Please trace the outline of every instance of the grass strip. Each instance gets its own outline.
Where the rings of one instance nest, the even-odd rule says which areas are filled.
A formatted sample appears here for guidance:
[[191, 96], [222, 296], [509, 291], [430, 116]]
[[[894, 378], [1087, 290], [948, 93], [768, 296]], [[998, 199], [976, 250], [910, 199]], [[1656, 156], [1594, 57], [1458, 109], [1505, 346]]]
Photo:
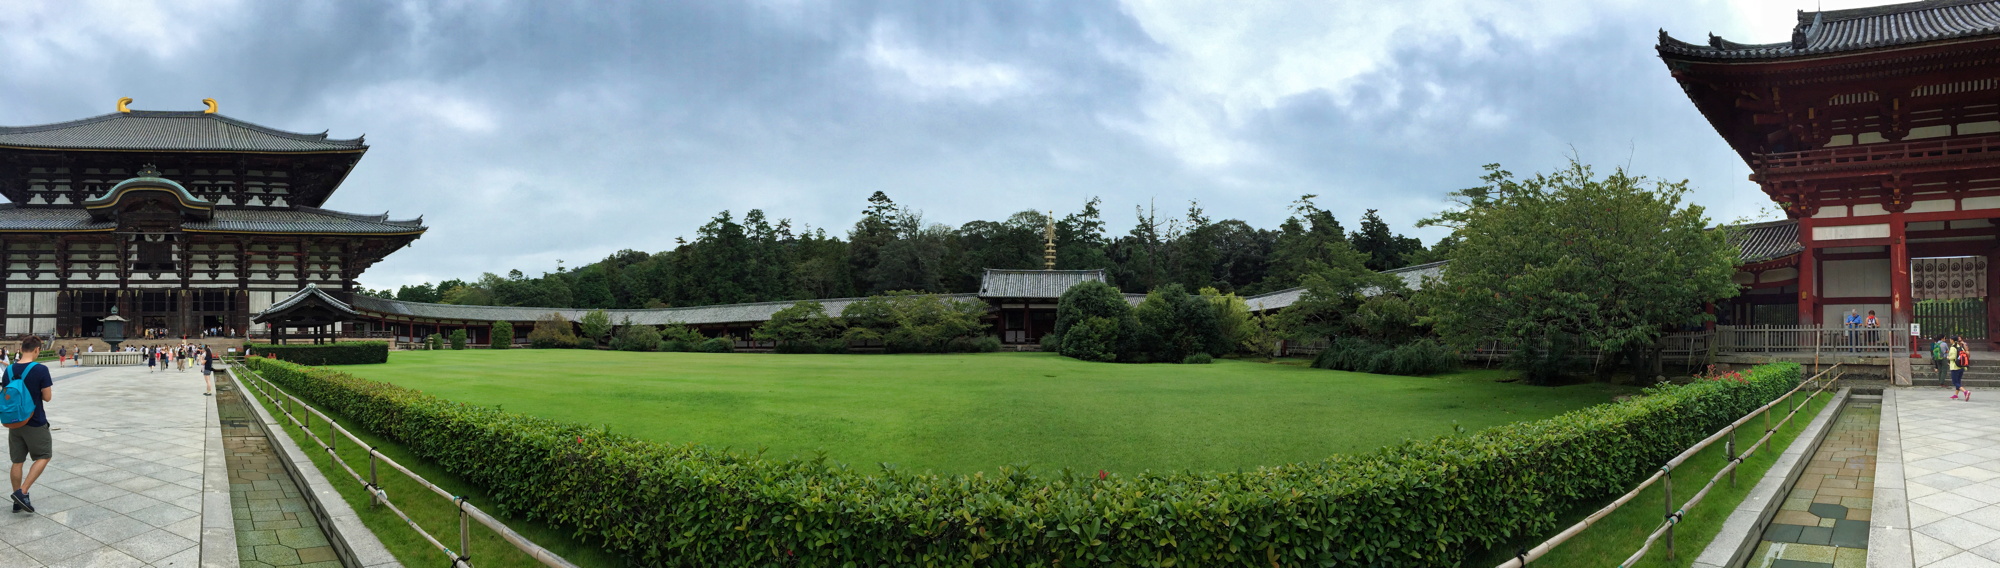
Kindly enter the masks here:
[[[1664, 536], [1635, 567], [1687, 567], [1718, 534], [1724, 522], [1781, 455], [1825, 406], [1834, 399], [1834, 389], [1808, 400], [1796, 416], [1778, 430], [1771, 440], [1737, 467], [1735, 486], [1723, 480], [1675, 527], [1675, 558], [1668, 561]], [[1664, 488], [1658, 482], [1612, 514], [1555, 549], [1551, 553], [1531, 563], [1534, 568], [1599, 568], [1626, 560], [1664, 520]], [[1689, 459], [1673, 473], [1675, 508], [1679, 507], [1727, 464], [1726, 444], [1718, 442]], [[1496, 566], [1514, 557], [1516, 549], [1535, 546], [1551, 535], [1538, 535], [1476, 556], [1464, 565], [1473, 568]], [[1559, 527], [1567, 528], [1615, 499], [1615, 495], [1573, 512], [1560, 520]], [[1762, 436], [1763, 419], [1754, 417], [1738, 432], [1737, 443], [1747, 445]], [[1781, 405], [1770, 412], [1773, 424], [1791, 410], [1789, 405]]]
[[[363, 522], [403, 565], [411, 566], [437, 566], [447, 564], [450, 560], [385, 507], [374, 506], [366, 490], [274, 406], [244, 384], [245, 378], [236, 385], [248, 397], [264, 407], [335, 488]], [[492, 502], [484, 492], [406, 451], [400, 445], [384, 440], [335, 415], [342, 425], [383, 453], [438, 486], [481, 506], [527, 539], [553, 551], [573, 563], [586, 567], [623, 567], [627, 562], [549, 525], [500, 514], [483, 504]], [[428, 532], [454, 549], [458, 549], [458, 510], [450, 502], [386, 465], [378, 466], [378, 480], [392, 501]], [[481, 524], [471, 522], [472, 562], [479, 567], [538, 567], [543, 566]], [[365, 450], [343, 436], [335, 445], [342, 458], [361, 475], [367, 475], [368, 457]], [[324, 441], [335, 435], [315, 416], [312, 430]]]

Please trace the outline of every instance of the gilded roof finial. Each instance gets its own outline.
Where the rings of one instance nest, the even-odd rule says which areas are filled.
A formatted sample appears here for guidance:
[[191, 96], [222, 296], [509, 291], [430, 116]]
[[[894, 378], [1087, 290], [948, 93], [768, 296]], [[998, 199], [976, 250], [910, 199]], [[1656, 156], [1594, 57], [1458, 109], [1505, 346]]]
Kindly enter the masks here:
[[118, 100], [116, 104], [116, 110], [120, 113], [130, 113], [131, 111], [128, 105], [134, 100], [129, 97], [123, 97]]
[[1054, 222], [1053, 211], [1049, 211], [1045, 231], [1045, 270], [1054, 270], [1056, 259], [1055, 227]]
[[201, 100], [206, 105], [206, 109], [202, 112], [205, 114], [216, 114], [218, 111], [218, 105], [215, 99], [211, 98], [205, 98]]

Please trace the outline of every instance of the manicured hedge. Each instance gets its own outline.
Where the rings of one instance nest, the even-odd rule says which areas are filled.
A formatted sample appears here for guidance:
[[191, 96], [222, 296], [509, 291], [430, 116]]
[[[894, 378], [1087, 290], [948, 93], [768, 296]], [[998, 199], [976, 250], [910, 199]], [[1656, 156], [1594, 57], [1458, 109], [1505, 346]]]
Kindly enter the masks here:
[[283, 345], [251, 344], [247, 346], [252, 354], [260, 356], [273, 356], [284, 361], [313, 366], [387, 363], [389, 348], [388, 342], [368, 341], [364, 342], [341, 342], [325, 344]]
[[1558, 515], [1622, 492], [1682, 449], [1797, 384], [1801, 373], [1795, 363], [1760, 366], [1743, 379], [1654, 388], [1647, 396], [1473, 434], [1411, 442], [1374, 452], [1243, 472], [1101, 475], [1068, 471], [1033, 474], [1013, 469], [973, 476], [860, 472], [822, 460], [766, 460], [700, 446], [654, 443], [585, 426], [449, 401], [338, 372], [264, 360], [250, 361], [264, 376], [488, 490], [499, 510], [568, 527], [639, 565], [992, 566], [1176, 565], [1181, 566], [1456, 566], [1470, 550], [1486, 548], [1524, 534], [1543, 535], [1555, 530]]

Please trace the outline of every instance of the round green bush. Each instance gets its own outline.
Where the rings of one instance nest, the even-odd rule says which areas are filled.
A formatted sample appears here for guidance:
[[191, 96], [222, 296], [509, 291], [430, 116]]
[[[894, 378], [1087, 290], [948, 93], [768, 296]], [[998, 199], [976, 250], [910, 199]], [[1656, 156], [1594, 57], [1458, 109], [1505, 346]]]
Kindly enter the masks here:
[[705, 340], [694, 346], [694, 351], [706, 353], [726, 353], [733, 352], [734, 347], [734, 343], [731, 339], [719, 337]]
[[1183, 364], [1211, 364], [1213, 361], [1213, 357], [1206, 353], [1198, 353], [1200, 352], [1189, 355], [1180, 362]]

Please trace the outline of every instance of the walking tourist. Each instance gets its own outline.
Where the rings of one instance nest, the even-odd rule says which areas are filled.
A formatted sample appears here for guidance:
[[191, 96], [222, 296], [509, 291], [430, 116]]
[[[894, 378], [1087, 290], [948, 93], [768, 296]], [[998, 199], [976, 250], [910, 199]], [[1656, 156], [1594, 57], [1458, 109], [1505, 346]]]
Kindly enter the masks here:
[[204, 379], [206, 396], [213, 396], [214, 390], [215, 359], [213, 351], [205, 347], [200, 351], [201, 369], [201, 373]]
[[146, 347], [144, 352], [143, 350], [141, 354], [144, 359], [145, 359], [149, 372], [153, 372], [157, 371], [157, 361], [154, 357], [150, 347]]
[[1950, 399], [1969, 401], [1970, 397], [1970, 391], [1964, 388], [1962, 382], [1964, 370], [1971, 363], [1969, 350], [1960, 336], [1952, 336], [1949, 354], [1951, 358], [1951, 376], [1954, 392]]
[[58, 352], [58, 367], [66, 366], [67, 362], [67, 347], [59, 347]]
[[[44, 404], [52, 399], [52, 377], [46, 367], [35, 362], [42, 345], [39, 337], [29, 336], [21, 341], [21, 362], [7, 366], [0, 388], [11, 394], [17, 393], [25, 394], [32, 403], [32, 411], [25, 423], [20, 424], [8, 423], [8, 443], [12, 465], [10, 476], [13, 489], [11, 496], [15, 512], [35, 512], [30, 496], [30, 489], [45, 469], [52, 454], [52, 440]], [[31, 457], [33, 461], [24, 473], [23, 466]], [[10, 414], [0, 410], [0, 415]]]

